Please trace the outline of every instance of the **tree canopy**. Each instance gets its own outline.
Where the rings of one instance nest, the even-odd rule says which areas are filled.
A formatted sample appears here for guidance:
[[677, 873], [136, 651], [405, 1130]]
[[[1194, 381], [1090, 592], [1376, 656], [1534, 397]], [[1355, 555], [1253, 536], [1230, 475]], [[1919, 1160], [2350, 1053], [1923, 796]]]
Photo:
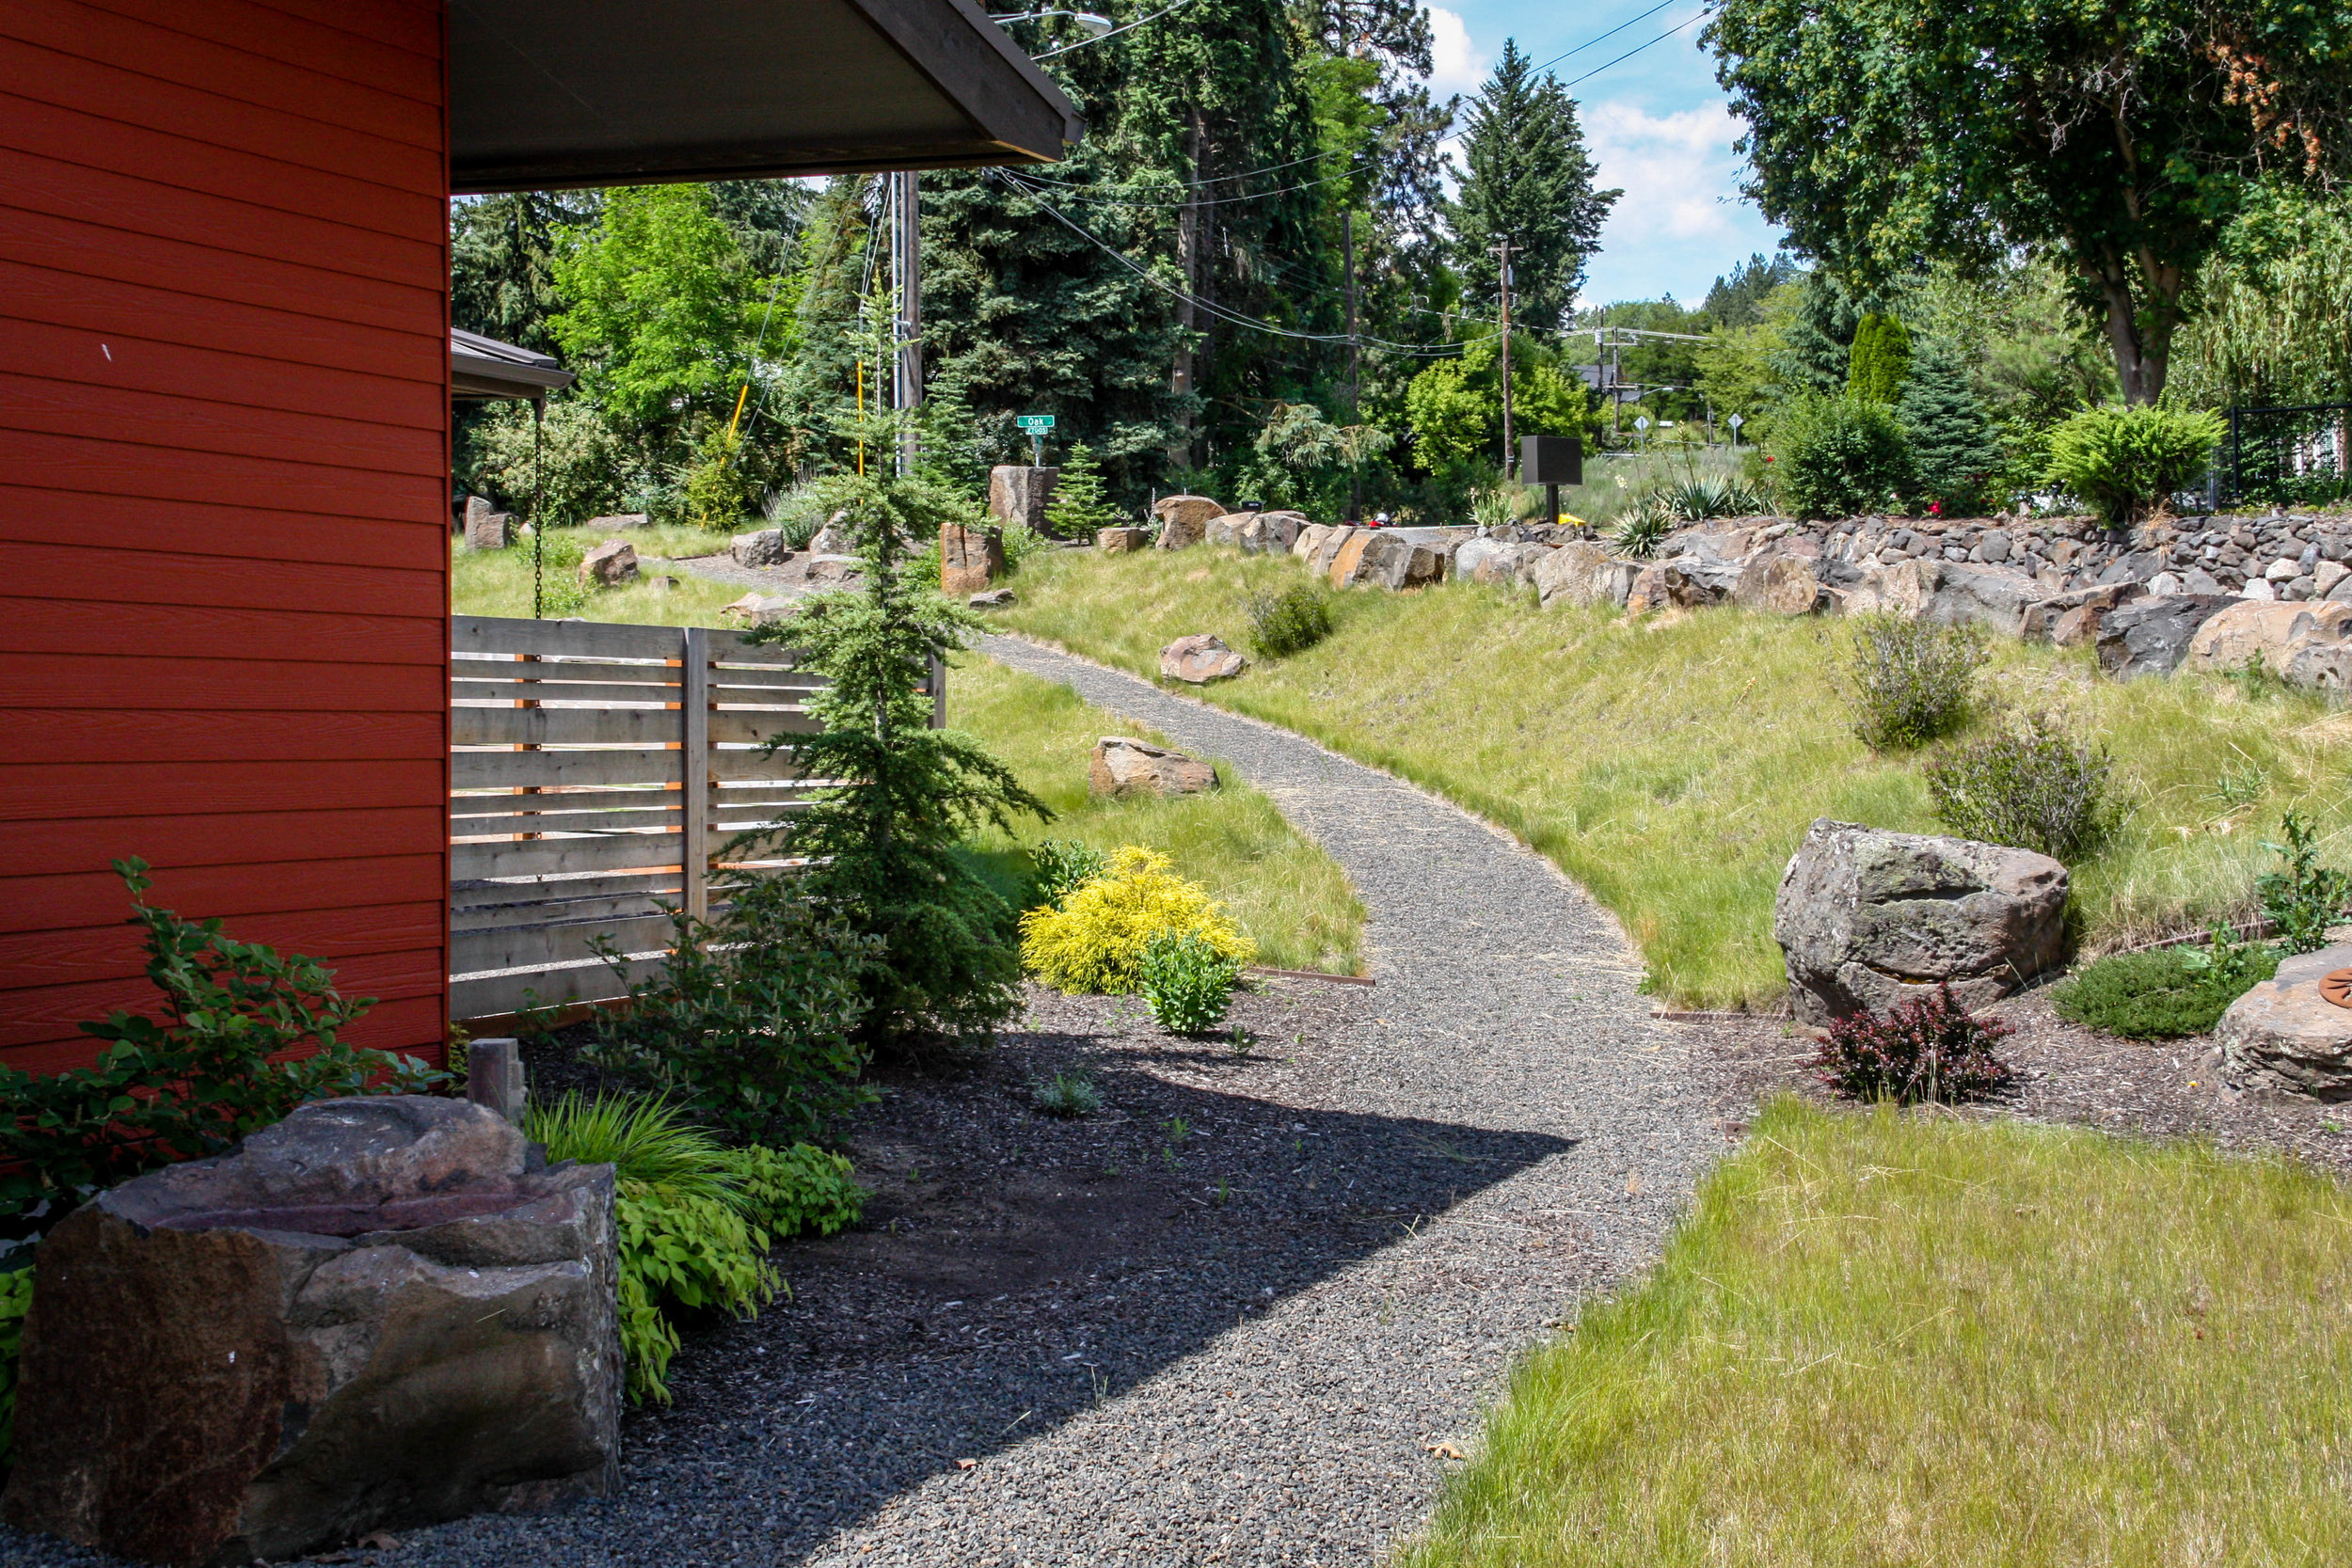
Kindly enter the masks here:
[[2260, 174], [2323, 182], [2344, 162], [2346, 99], [2352, 88], [2352, 15], [2291, 0], [2258, 0], [2225, 8], [2201, 0], [2030, 0], [1989, 6], [1952, 0], [1723, 0], [1704, 33], [1736, 112], [1748, 122], [1749, 194], [1812, 255], [1863, 284], [1943, 258], [1986, 272], [2018, 249], [2059, 262], [2107, 339], [2127, 401], [2152, 403], [2163, 389], [2173, 337], [2191, 309], [2198, 268]]

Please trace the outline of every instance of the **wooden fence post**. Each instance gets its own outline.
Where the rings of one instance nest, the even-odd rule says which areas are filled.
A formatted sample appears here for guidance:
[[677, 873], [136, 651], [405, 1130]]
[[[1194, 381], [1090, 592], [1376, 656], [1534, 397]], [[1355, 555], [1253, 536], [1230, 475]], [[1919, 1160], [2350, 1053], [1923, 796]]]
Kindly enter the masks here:
[[710, 745], [709, 733], [711, 653], [707, 629], [685, 627], [681, 688], [682, 733], [682, 908], [695, 919], [707, 919], [708, 828], [710, 802]]
[[930, 656], [928, 674], [933, 698], [933, 710], [930, 728], [943, 730], [946, 725], [946, 667], [942, 656], [935, 652]]

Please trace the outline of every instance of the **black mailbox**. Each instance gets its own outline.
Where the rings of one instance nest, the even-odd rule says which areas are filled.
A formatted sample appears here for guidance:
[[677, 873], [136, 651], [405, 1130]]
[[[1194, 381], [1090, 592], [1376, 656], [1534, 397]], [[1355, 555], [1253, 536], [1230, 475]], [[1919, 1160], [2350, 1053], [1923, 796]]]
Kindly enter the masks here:
[[1581, 463], [1581, 443], [1580, 437], [1530, 435], [1521, 437], [1518, 479], [1523, 483], [1551, 485], [1578, 485], [1582, 483]]

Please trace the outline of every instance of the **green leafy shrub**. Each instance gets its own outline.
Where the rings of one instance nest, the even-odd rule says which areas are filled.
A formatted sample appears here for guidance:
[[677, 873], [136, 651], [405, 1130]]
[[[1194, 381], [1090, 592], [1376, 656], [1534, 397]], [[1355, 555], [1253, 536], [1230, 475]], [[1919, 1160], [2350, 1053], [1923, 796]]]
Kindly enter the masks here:
[[999, 530], [1008, 571], [1016, 571], [1023, 562], [1041, 551], [1054, 547], [1054, 541], [1047, 535], [1034, 531], [1020, 523], [1008, 523]]
[[2352, 904], [2352, 872], [2319, 864], [2317, 833], [2312, 826], [2290, 808], [2281, 824], [2285, 845], [2265, 841], [2264, 846], [2288, 862], [2283, 870], [2258, 877], [2255, 890], [2288, 952], [2298, 954], [2317, 951], [2327, 944], [2327, 929], [2344, 919], [2347, 904]]
[[1169, 857], [1139, 846], [1124, 846], [1117, 852], [1105, 873], [1067, 895], [1058, 906], [1032, 910], [1021, 917], [1024, 960], [1041, 981], [1068, 992], [1130, 993], [1136, 989], [1143, 954], [1156, 937], [1194, 934], [1234, 965], [1247, 963], [1255, 951], [1201, 887], [1173, 874]]
[[1205, 1033], [1225, 1018], [1240, 967], [1207, 941], [1192, 934], [1156, 936], [1146, 947], [1138, 966], [1138, 989], [1162, 1028], [1183, 1035]]
[[1909, 373], [1913, 344], [1908, 328], [1895, 316], [1871, 311], [1861, 318], [1850, 348], [1848, 391], [1853, 399], [1881, 406], [1896, 403]]
[[2186, 412], [2152, 406], [2087, 408], [2052, 431], [2045, 480], [2077, 498], [2112, 528], [2136, 524], [2201, 480], [2225, 430], [2218, 418], [2208, 412]]
[[1775, 467], [1781, 496], [1794, 515], [1808, 518], [1832, 518], [1884, 511], [1912, 486], [1912, 460], [1905, 433], [1889, 406], [1850, 396], [1835, 398], [1812, 394], [1791, 398], [1784, 406], [1774, 435], [1780, 461]]
[[2122, 1037], [2140, 1039], [2174, 1037], [2206, 1033], [2242, 993], [2274, 974], [2280, 956], [2270, 945], [2242, 941], [2217, 926], [2203, 948], [2183, 945], [2099, 958], [2050, 990], [2053, 1006], [2061, 1018]]
[[1952, 733], [1966, 723], [1977, 707], [1976, 679], [1991, 657], [1983, 632], [1976, 626], [1946, 626], [1885, 615], [1865, 615], [1852, 618], [1841, 665], [1833, 681], [1851, 709], [1855, 735], [1875, 752], [1915, 749]]
[[1090, 1079], [1081, 1072], [1057, 1072], [1052, 1079], [1034, 1081], [1031, 1086], [1032, 1103], [1042, 1114], [1058, 1117], [1075, 1119], [1101, 1110], [1103, 1096]]
[[2113, 761], [2106, 749], [2075, 737], [2047, 715], [2028, 714], [1989, 738], [1953, 748], [1927, 764], [1925, 777], [1938, 816], [1949, 831], [1963, 837], [2033, 850], [2066, 861], [2094, 848], [2119, 826], [2123, 813], [2112, 790]]
[[1045, 838], [1030, 850], [1036, 877], [1038, 903], [1057, 907], [1070, 893], [1104, 875], [1110, 862], [1102, 850], [1075, 841]]
[[847, 1161], [803, 1144], [786, 1152], [763, 1148], [726, 1149], [665, 1099], [567, 1095], [550, 1106], [533, 1106], [525, 1114], [525, 1132], [555, 1160], [612, 1164], [615, 1168], [620, 1325], [631, 1397], [669, 1402], [666, 1371], [681, 1342], [674, 1318], [681, 1311], [723, 1310], [747, 1319], [786, 1287], [766, 1255], [774, 1240], [803, 1227], [828, 1234], [855, 1220], [865, 1194], [848, 1180]]
[[1277, 593], [1261, 593], [1250, 594], [1246, 606], [1250, 625], [1249, 641], [1254, 652], [1263, 658], [1281, 658], [1308, 650], [1330, 635], [1334, 626], [1328, 596], [1311, 586], [1300, 585]]
[[[193, 922], [146, 903], [148, 863], [135, 858], [112, 863], [133, 896], [133, 924], [143, 927], [147, 975], [163, 996], [161, 1018], [118, 1010], [81, 1030], [107, 1043], [94, 1066], [44, 1075], [0, 1067], [0, 1224], [12, 1235], [43, 1233], [91, 1193], [179, 1159], [215, 1155], [311, 1101], [359, 1094], [418, 1092], [446, 1080], [419, 1060], [343, 1044], [340, 1033], [365, 1014], [373, 1001], [342, 997], [332, 988], [333, 974], [311, 959], [223, 936], [219, 919]], [[295, 1059], [277, 1059], [307, 1047], [311, 1053]]]
[[[872, 1098], [858, 1080], [867, 1056], [855, 1033], [869, 1006], [860, 982], [882, 950], [882, 942], [818, 915], [782, 877], [754, 877], [711, 924], [673, 910], [671, 947], [659, 974], [629, 985], [630, 1006], [598, 1013], [595, 1037], [583, 1053], [601, 1067], [637, 1075], [682, 1098], [707, 1121], [747, 1140], [779, 1141], [821, 1134], [836, 1116]], [[601, 938], [597, 951], [621, 974], [625, 959]]]
[[12, 1459], [14, 1420], [24, 1325], [32, 1299], [34, 1273], [29, 1259], [20, 1259], [15, 1267], [0, 1273], [0, 1470], [4, 1470]]
[[[614, 510], [626, 487], [624, 447], [600, 411], [583, 398], [558, 396], [548, 400], [543, 425], [535, 429], [529, 404], [509, 402], [488, 411], [472, 426], [470, 487], [501, 500], [508, 510], [526, 515], [535, 526], [568, 527]], [[538, 499], [538, 515], [530, 516], [534, 496]]]
[[1867, 1010], [1833, 1022], [1815, 1060], [1824, 1083], [1843, 1096], [1863, 1101], [1889, 1100], [1906, 1104], [1923, 1101], [1955, 1102], [1998, 1091], [2013, 1075], [1995, 1048], [2013, 1029], [2001, 1020], [1973, 1018], [1946, 986], [1882, 1013]]

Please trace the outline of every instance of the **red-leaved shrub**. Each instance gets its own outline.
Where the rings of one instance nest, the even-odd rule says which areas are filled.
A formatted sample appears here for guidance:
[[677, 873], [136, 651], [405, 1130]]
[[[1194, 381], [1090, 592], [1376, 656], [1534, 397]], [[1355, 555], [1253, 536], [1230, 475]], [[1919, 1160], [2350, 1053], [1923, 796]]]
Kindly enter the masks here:
[[2014, 1032], [2004, 1021], [1972, 1017], [1946, 986], [1882, 1014], [1867, 1010], [1834, 1022], [1815, 1061], [1826, 1085], [1854, 1100], [1888, 1099], [1905, 1104], [1925, 1101], [1953, 1102], [1994, 1092], [2008, 1085], [2013, 1073], [1997, 1053], [1996, 1042]]

